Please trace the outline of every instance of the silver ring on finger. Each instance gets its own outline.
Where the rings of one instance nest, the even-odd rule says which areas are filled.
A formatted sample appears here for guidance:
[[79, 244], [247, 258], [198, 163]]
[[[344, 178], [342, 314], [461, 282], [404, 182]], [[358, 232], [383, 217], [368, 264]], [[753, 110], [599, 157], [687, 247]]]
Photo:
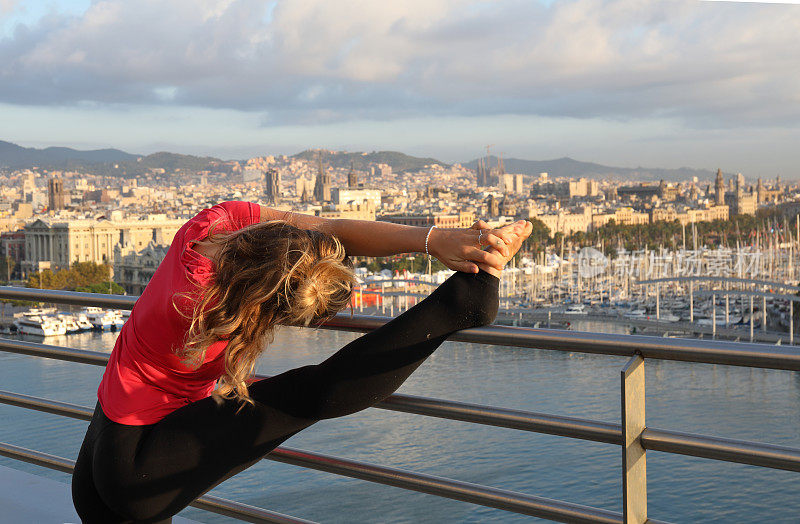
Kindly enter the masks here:
[[478, 242], [478, 243], [479, 248], [482, 244], [482, 236], [484, 232], [485, 231], [481, 230], [479, 231]]

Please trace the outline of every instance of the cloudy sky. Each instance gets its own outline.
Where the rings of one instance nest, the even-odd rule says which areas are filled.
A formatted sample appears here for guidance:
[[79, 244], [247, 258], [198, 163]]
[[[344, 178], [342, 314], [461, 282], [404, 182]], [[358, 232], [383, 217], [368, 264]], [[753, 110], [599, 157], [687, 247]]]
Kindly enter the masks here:
[[495, 152], [534, 160], [565, 156], [619, 166], [702, 167], [769, 177], [800, 178], [800, 5], [725, 2], [616, 0], [535, 1], [405, 0], [401, 2], [317, 0], [106, 0], [102, 1], [0, 0], [0, 138], [27, 146], [66, 145], [80, 148], [115, 147], [142, 154], [160, 150], [238, 157], [270, 153], [293, 153], [309, 147], [355, 150], [392, 149], [453, 161], [474, 159], [491, 143]]

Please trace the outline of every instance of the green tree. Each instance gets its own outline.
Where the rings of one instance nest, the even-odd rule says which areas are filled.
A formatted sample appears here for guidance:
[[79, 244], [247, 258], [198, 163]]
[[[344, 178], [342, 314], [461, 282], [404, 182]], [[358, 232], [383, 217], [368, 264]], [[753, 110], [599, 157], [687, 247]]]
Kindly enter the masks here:
[[109, 280], [111, 271], [109, 265], [105, 264], [96, 264], [92, 262], [75, 262], [70, 269], [68, 276], [68, 285], [71, 287], [88, 286], [97, 283]]
[[[46, 289], [79, 290], [98, 289], [90, 292], [108, 293], [111, 269], [107, 264], [96, 264], [92, 262], [75, 262], [71, 268], [54, 271], [47, 269], [30, 275], [27, 281], [27, 287]], [[112, 290], [117, 288], [121, 290], [123, 289], [112, 282], [111, 286]]]

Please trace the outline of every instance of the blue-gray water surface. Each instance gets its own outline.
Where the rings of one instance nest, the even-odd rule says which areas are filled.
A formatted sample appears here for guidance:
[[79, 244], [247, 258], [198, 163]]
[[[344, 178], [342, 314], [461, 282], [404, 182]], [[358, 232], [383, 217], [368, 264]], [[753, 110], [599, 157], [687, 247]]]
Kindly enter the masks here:
[[[286, 441], [288, 446], [613, 510], [621, 511], [620, 449], [616, 446], [373, 409], [355, 415], [319, 423]], [[402, 393], [614, 422], [620, 418], [619, 372], [626, 358], [447, 342], [400, 388]], [[800, 447], [800, 376], [792, 372], [649, 360], [646, 364], [648, 426]], [[265, 460], [214, 489], [213, 494], [319, 522], [529, 522], [533, 518]], [[650, 451], [647, 464], [649, 517], [676, 522], [797, 522], [800, 511], [800, 477], [795, 473]], [[0, 352], [2, 389], [93, 407], [102, 368]], [[75, 459], [87, 423], [0, 404], [0, 441]], [[288, 328], [281, 330], [259, 364], [259, 372], [270, 374], [321, 360], [357, 335], [332, 331]], [[86, 333], [46, 340], [50, 344], [97, 350], [112, 348], [115, 334]], [[0, 457], [0, 464], [67, 482], [67, 475]], [[182, 515], [203, 522], [234, 522], [227, 518], [189, 508]]]

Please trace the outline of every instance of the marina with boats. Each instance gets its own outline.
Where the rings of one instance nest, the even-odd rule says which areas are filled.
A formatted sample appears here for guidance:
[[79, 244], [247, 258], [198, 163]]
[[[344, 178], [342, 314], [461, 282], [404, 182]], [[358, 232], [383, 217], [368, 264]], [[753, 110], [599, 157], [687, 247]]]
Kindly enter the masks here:
[[[562, 249], [560, 254], [542, 253], [535, 257], [523, 257], [504, 271], [501, 286], [501, 310], [498, 322], [523, 326], [576, 329], [576, 323], [585, 320], [614, 324], [627, 333], [764, 342], [782, 344], [794, 344], [796, 302], [800, 301], [797, 263], [798, 239], [784, 241], [774, 236], [748, 246], [687, 249], [626, 251], [622, 248], [608, 255], [602, 246]], [[391, 316], [411, 306], [447, 277], [448, 272], [428, 274], [383, 271], [372, 275], [359, 267], [359, 282], [352, 304], [358, 311]]]
[[68, 311], [59, 311], [53, 307], [36, 307], [6, 315], [4, 308], [0, 328], [0, 333], [7, 334], [15, 333], [45, 337], [74, 334], [89, 331], [118, 331], [130, 315], [130, 311], [104, 309], [97, 307], [83, 307], [74, 312]]

